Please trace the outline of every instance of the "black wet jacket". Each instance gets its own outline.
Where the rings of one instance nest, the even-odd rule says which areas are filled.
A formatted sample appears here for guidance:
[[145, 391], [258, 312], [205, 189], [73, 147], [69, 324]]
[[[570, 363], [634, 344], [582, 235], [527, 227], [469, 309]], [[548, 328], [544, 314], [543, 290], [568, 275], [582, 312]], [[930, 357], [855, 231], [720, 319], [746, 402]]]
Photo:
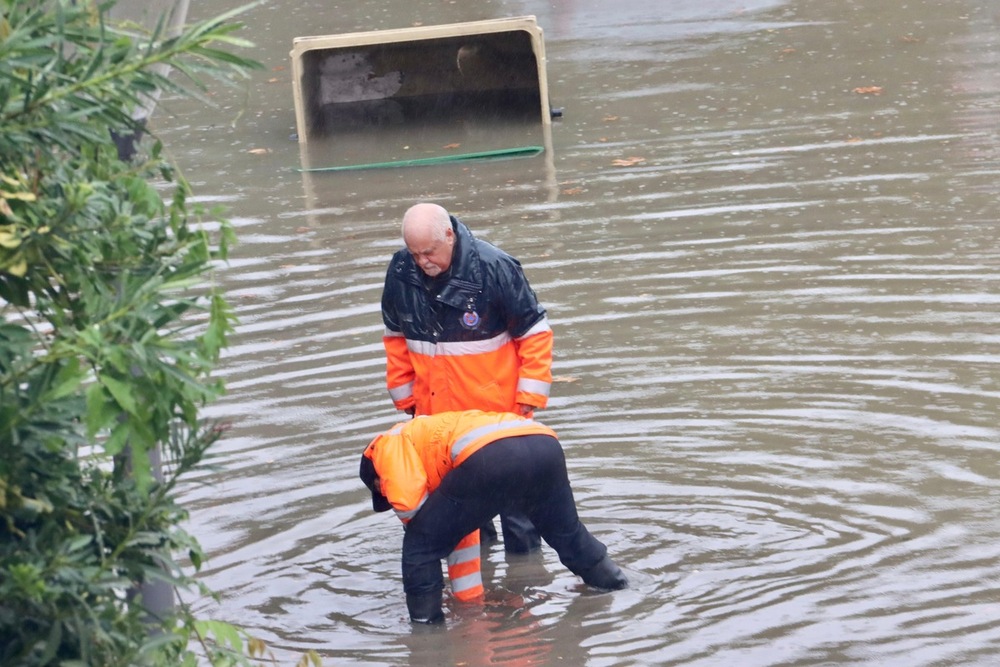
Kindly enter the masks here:
[[382, 317], [386, 328], [394, 332], [401, 332], [407, 340], [434, 343], [485, 340], [505, 331], [514, 339], [522, 336], [546, 315], [545, 309], [540, 305], [517, 260], [491, 244], [475, 238], [467, 226], [452, 216], [451, 220], [456, 239], [451, 265], [444, 278], [430, 279], [420, 269], [407, 249], [396, 251], [387, 272], [382, 299]]

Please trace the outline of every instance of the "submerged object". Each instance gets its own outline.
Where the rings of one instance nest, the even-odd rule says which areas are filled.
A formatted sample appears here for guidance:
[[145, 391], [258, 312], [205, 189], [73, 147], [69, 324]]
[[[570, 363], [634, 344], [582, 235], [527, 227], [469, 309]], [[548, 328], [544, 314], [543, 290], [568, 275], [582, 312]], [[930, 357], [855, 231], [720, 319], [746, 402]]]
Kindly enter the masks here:
[[295, 38], [291, 55], [298, 141], [303, 144], [314, 138], [363, 128], [423, 122], [520, 118], [550, 125], [553, 114], [549, 106], [543, 34], [533, 15], [513, 18], [325, 36]]

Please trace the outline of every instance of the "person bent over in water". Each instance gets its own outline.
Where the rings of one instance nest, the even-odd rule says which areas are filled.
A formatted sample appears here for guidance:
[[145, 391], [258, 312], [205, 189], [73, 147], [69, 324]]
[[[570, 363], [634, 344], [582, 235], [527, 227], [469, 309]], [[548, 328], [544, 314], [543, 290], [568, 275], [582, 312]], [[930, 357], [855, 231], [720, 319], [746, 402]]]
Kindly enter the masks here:
[[452, 591], [458, 599], [471, 600], [483, 595], [479, 564], [478, 527], [504, 510], [521, 510], [536, 526], [542, 539], [556, 551], [562, 563], [589, 585], [606, 590], [619, 590], [629, 585], [624, 573], [607, 554], [606, 546], [590, 534], [578, 517], [561, 444], [552, 430], [535, 420], [511, 413], [493, 413], [473, 410], [422, 416], [398, 424], [374, 438], [361, 455], [360, 477], [371, 492], [374, 512], [394, 510], [406, 527], [402, 549], [403, 584], [410, 620], [416, 623], [443, 623], [442, 601], [443, 577], [440, 559], [447, 558]]

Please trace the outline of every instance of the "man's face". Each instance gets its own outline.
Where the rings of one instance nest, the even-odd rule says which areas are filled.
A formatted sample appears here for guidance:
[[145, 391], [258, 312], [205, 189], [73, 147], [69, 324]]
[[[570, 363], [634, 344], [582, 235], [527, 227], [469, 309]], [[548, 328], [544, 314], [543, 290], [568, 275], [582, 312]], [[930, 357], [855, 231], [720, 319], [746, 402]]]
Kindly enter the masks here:
[[454, 232], [448, 229], [444, 238], [436, 238], [428, 237], [412, 239], [407, 242], [407, 248], [421, 270], [430, 277], [435, 277], [448, 270], [451, 264], [454, 244]]

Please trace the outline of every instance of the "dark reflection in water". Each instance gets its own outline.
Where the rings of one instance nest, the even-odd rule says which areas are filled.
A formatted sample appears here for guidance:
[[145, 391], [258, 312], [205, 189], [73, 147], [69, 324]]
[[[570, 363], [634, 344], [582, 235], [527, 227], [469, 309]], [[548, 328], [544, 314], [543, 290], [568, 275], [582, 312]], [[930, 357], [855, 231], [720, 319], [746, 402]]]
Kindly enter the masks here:
[[[230, 206], [242, 243], [231, 265], [219, 269], [242, 321], [222, 367], [230, 392], [210, 413], [235, 425], [216, 453], [224, 472], [208, 471], [185, 494], [195, 532], [212, 556], [203, 578], [222, 598], [199, 607], [262, 636], [287, 664], [310, 647], [336, 665], [815, 665], [820, 664], [991, 665], [1000, 642], [998, 413], [1000, 406], [1000, 237], [996, 217], [1000, 163], [1000, 9], [981, 1], [797, 1], [522, 1], [474, 3], [272, 2], [252, 12], [249, 31], [270, 71], [254, 79], [246, 95], [217, 92], [222, 106], [212, 113], [169, 99], [157, 127], [204, 200]], [[449, 606], [446, 628], [413, 631], [405, 618], [398, 562], [401, 531], [391, 518], [372, 515], [356, 473], [357, 454], [372, 435], [398, 419], [384, 391], [378, 304], [386, 262], [399, 243], [399, 220], [406, 207], [422, 198], [442, 202], [480, 234], [520, 258], [556, 329], [556, 381], [551, 407], [539, 415], [562, 436], [582, 517], [626, 566], [637, 585], [625, 592], [595, 595], [559, 565], [550, 549], [520, 560], [495, 549], [486, 555], [489, 596], [484, 607]], [[337, 139], [322, 150], [393, 155], [445, 147], [551, 142], [546, 155], [522, 160], [334, 174], [301, 174], [286, 56], [294, 36], [513, 16], [534, 13], [546, 32], [550, 97], [567, 112], [546, 137], [537, 127], [465, 125]], [[228, 3], [215, 0], [198, 11], [222, 11]]]

